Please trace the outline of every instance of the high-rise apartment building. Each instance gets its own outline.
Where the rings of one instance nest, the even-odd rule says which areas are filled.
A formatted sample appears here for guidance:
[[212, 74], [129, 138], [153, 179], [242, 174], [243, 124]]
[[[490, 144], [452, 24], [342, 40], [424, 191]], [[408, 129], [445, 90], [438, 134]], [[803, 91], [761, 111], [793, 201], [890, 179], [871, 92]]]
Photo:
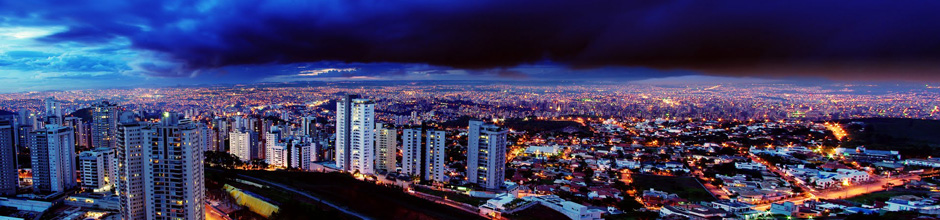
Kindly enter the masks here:
[[203, 163], [205, 147], [198, 124], [185, 120], [179, 120], [179, 116], [174, 113], [164, 113], [164, 116], [159, 124], [150, 127], [144, 134], [144, 154], [146, 159], [144, 163], [144, 172], [146, 184], [145, 191], [148, 201], [147, 215], [159, 220], [183, 219], [192, 220], [205, 219], [205, 204], [204, 167]]
[[401, 163], [402, 167], [401, 173], [416, 177], [424, 174], [423, 167], [424, 169], [424, 157], [423, 141], [423, 130], [419, 127], [415, 128], [409, 128], [403, 129], [402, 136], [402, 150], [403, 154]]
[[351, 167], [345, 170], [353, 173], [358, 172], [364, 174], [375, 174], [374, 165], [375, 140], [374, 127], [375, 120], [374, 109], [374, 101], [367, 99], [354, 99], [351, 120], [351, 138], [349, 155]]
[[396, 170], [397, 142], [397, 129], [393, 128], [385, 128], [382, 123], [376, 123], [376, 132], [375, 130], [376, 138], [375, 153], [376, 163], [375, 161], [376, 170], [384, 170], [388, 172], [393, 172]]
[[439, 182], [445, 182], [445, 150], [446, 146], [445, 137], [445, 132], [432, 129], [427, 130], [424, 153], [425, 151], [424, 163], [426, 167], [424, 173], [424, 180]]
[[16, 194], [18, 184], [17, 161], [17, 148], [16, 144], [17, 139], [16, 134], [16, 125], [14, 113], [0, 110], [0, 196], [11, 196]]
[[504, 129], [492, 124], [484, 123], [481, 121], [472, 120], [469, 122], [468, 135], [467, 166], [467, 175], [468, 181], [488, 189], [498, 189], [502, 187], [505, 179], [505, 171], [507, 136], [508, 130]]
[[313, 163], [317, 161], [317, 156], [318, 144], [307, 139], [296, 139], [290, 141], [290, 167], [309, 171], [313, 171]]
[[337, 167], [347, 172], [367, 174], [371, 174], [375, 173], [374, 164], [375, 140], [374, 127], [375, 120], [374, 109], [374, 102], [368, 99], [359, 99], [352, 95], [347, 95], [337, 104], [336, 159]]
[[232, 131], [229, 135], [229, 141], [230, 153], [234, 155], [243, 161], [247, 161], [253, 159], [258, 159], [258, 144], [257, 136], [253, 131], [242, 128], [236, 131]]
[[188, 220], [205, 220], [205, 194], [203, 161], [205, 148], [200, 125], [187, 119], [180, 120], [178, 114], [165, 112], [160, 122], [156, 124], [145, 124], [134, 122], [123, 123], [118, 131], [117, 143], [118, 147], [117, 156], [119, 160], [119, 190], [121, 198], [121, 212], [125, 219]]
[[352, 166], [350, 156], [351, 149], [352, 127], [353, 100], [359, 98], [359, 95], [347, 94], [337, 102], [336, 118], [335, 151], [335, 157], [336, 167], [343, 170], [348, 171], [348, 168]]
[[301, 123], [301, 131], [302, 135], [307, 136], [315, 136], [316, 128], [316, 118], [312, 116], [307, 116], [309, 117], [303, 117]]
[[78, 169], [80, 172], [81, 188], [96, 190], [108, 189], [112, 186], [114, 179], [112, 170], [114, 158], [114, 150], [110, 148], [97, 148], [92, 150], [82, 152], [78, 156]]
[[92, 134], [92, 147], [98, 148], [101, 147], [115, 148], [115, 141], [113, 141], [117, 127], [119, 112], [119, 108], [116, 104], [112, 104], [104, 100], [103, 102], [92, 105], [92, 124], [91, 128]]
[[287, 168], [290, 162], [289, 153], [290, 148], [287, 142], [280, 142], [274, 143], [269, 141], [265, 151], [267, 151], [265, 160], [268, 165], [280, 168]]
[[76, 169], [75, 160], [75, 146], [71, 128], [59, 125], [51, 124], [44, 128], [31, 132], [29, 136], [29, 146], [31, 153], [31, 157], [33, 168], [33, 186], [36, 191], [43, 193], [52, 193], [61, 192], [76, 187], [76, 182], [75, 173]]
[[122, 119], [116, 131], [116, 144], [115, 153], [117, 174], [115, 182], [121, 205], [120, 211], [123, 219], [148, 219], [146, 209], [147, 204], [145, 190], [144, 161], [148, 159], [144, 155], [144, 131], [148, 125], [132, 119]]

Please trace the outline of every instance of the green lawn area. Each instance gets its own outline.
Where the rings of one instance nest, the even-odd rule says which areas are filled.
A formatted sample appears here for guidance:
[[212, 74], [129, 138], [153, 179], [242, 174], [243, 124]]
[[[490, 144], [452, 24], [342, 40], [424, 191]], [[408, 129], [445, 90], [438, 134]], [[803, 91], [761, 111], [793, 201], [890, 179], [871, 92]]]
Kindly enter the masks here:
[[446, 196], [447, 199], [476, 206], [480, 205], [485, 204], [488, 199], [484, 198], [475, 198], [468, 195], [462, 194], [446, 191], [440, 191], [426, 188], [422, 187], [415, 187], [416, 191], [436, 196], [442, 197]]
[[[940, 120], [902, 119], [904, 118], [869, 118], [865, 119], [849, 119], [838, 121], [843, 123], [845, 129], [849, 134], [847, 138], [840, 146], [852, 148], [863, 145], [869, 149], [878, 150], [895, 150], [900, 152], [904, 157], [915, 157], [940, 156], [940, 151], [936, 151], [940, 144], [940, 135], [936, 135], [940, 130]], [[854, 121], [864, 122], [864, 125], [849, 125], [845, 124]]]
[[663, 191], [677, 194], [681, 198], [691, 201], [713, 201], [716, 199], [692, 177], [682, 177], [662, 176], [637, 174], [633, 176], [633, 183], [638, 193], [651, 188], [659, 191]]
[[285, 184], [341, 206], [345, 206], [355, 211], [376, 219], [483, 219], [479, 215], [429, 201], [405, 193], [402, 189], [377, 185], [373, 183], [357, 180], [347, 174], [333, 173], [298, 172], [276, 171], [258, 171], [226, 170], [227, 173], [238, 173], [254, 177]]
[[860, 203], [865, 204], [871, 204], [876, 201], [880, 201], [883, 202], [888, 200], [892, 197], [896, 196], [905, 195], [925, 196], [929, 193], [925, 191], [914, 190], [910, 190], [894, 189], [893, 190], [881, 191], [875, 192], [846, 199], [846, 200]]
[[[336, 219], [340, 220], [347, 219], [358, 219], [353, 216], [349, 216], [317, 201], [313, 201], [305, 197], [284, 191], [271, 187], [258, 187], [255, 185], [237, 182], [233, 172], [228, 172], [225, 170], [211, 169], [207, 169], [205, 175], [207, 182], [207, 189], [214, 189], [221, 190], [222, 184], [227, 184], [235, 187], [241, 190], [253, 193], [266, 199], [278, 206], [281, 213], [272, 215], [270, 219], [277, 220], [307, 219], [302, 216], [317, 216], [323, 219]], [[256, 219], [249, 216], [264, 218], [259, 215], [254, 214], [246, 209], [233, 214], [236, 219]]]

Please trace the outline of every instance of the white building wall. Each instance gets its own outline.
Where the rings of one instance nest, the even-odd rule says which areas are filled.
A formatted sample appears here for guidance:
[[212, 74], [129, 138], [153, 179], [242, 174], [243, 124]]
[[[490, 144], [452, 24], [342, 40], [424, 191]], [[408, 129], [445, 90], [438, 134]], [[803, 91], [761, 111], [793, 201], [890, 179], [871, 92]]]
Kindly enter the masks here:
[[407, 175], [418, 176], [420, 171], [421, 161], [421, 155], [423, 151], [422, 144], [421, 128], [413, 128], [411, 129], [404, 129], [402, 137], [402, 149], [403, 153], [402, 164], [402, 173]]
[[425, 150], [426, 153], [425, 160], [426, 167], [425, 172], [425, 180], [429, 180], [437, 182], [445, 182], [445, 149], [446, 145], [445, 138], [445, 131], [427, 130]]
[[352, 167], [345, 169], [349, 172], [358, 172], [364, 174], [374, 174], [374, 140], [375, 136], [374, 131], [374, 122], [375, 118], [374, 111], [374, 104], [371, 100], [365, 99], [354, 99], [351, 122], [351, 148], [350, 163]]

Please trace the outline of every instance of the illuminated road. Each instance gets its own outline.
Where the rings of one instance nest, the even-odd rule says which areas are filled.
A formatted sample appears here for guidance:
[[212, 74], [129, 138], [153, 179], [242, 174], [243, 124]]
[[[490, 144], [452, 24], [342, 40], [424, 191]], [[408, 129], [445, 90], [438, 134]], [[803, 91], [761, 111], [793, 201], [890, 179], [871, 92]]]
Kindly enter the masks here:
[[232, 219], [220, 211], [216, 209], [209, 204], [207, 203], [205, 208], [206, 218], [208, 220], [232, 220]]
[[920, 178], [915, 175], [896, 178], [884, 178], [874, 177], [876, 181], [869, 183], [850, 186], [839, 189], [824, 191], [818, 191], [814, 193], [818, 198], [825, 199], [842, 199], [870, 193], [885, 190], [884, 186], [889, 183], [896, 186], [899, 185], [903, 185], [904, 181], [915, 180]]
[[[808, 200], [823, 199], [844, 199], [879, 191], [886, 190], [883, 186], [889, 183], [896, 186], [901, 185], [906, 181], [921, 179], [916, 175], [893, 178], [884, 178], [872, 177], [877, 178], [876, 181], [869, 183], [850, 186], [837, 189], [822, 191], [815, 191], [811, 193], [809, 197], [800, 197], [788, 199], [786, 200], [776, 201], [777, 203], [789, 201], [800, 204]], [[764, 204], [753, 207], [757, 210], [768, 210], [771, 204]]]

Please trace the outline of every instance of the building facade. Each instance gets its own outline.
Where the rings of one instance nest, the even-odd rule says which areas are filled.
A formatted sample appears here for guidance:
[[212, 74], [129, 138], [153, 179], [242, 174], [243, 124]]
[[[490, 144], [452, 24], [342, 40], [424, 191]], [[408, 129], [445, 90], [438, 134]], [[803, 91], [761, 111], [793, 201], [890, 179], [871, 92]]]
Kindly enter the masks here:
[[116, 181], [116, 186], [121, 205], [120, 212], [124, 219], [147, 219], [146, 214], [146, 205], [144, 173], [144, 141], [143, 136], [146, 125], [134, 120], [122, 120], [116, 131], [116, 141], [115, 156], [116, 160], [115, 169], [117, 170]]
[[445, 182], [445, 154], [446, 143], [445, 140], [445, 132], [431, 129], [427, 131], [426, 138], [424, 163], [426, 167], [424, 175], [424, 180], [439, 182]]
[[390, 172], [394, 172], [397, 167], [396, 157], [397, 155], [397, 129], [393, 128], [385, 128], [382, 123], [376, 123], [376, 142], [375, 146], [376, 170], [384, 170]]
[[76, 186], [76, 180], [75, 175], [76, 167], [74, 162], [76, 157], [74, 139], [71, 128], [59, 125], [51, 124], [42, 129], [31, 132], [29, 136], [29, 144], [33, 166], [33, 186], [36, 191], [43, 193], [56, 193], [71, 189]]
[[10, 112], [0, 111], [0, 196], [11, 196], [16, 194], [18, 184], [17, 161], [16, 130], [16, 124], [14, 114]]
[[104, 100], [103, 102], [92, 105], [92, 124], [91, 129], [92, 147], [98, 148], [103, 147], [115, 148], [115, 141], [113, 141], [117, 127], [118, 122], [119, 108], [116, 104], [112, 104]]
[[112, 170], [114, 158], [114, 151], [110, 148], [96, 148], [96, 149], [85, 151], [79, 154], [78, 159], [78, 168], [80, 172], [81, 188], [96, 190], [110, 188], [111, 184], [114, 179]]
[[374, 166], [375, 138], [374, 128], [375, 126], [374, 101], [367, 99], [354, 99], [351, 120], [351, 132], [349, 157], [351, 166], [344, 169], [348, 172], [367, 174], [375, 174]]
[[201, 220], [205, 218], [204, 153], [206, 148], [200, 127], [205, 125], [192, 122], [187, 119], [180, 120], [176, 113], [165, 113], [159, 124], [153, 124], [128, 121], [122, 123], [117, 132], [117, 156], [119, 163], [118, 190], [121, 203], [121, 212], [125, 219], [188, 220]]
[[423, 168], [424, 159], [423, 158], [424, 154], [423, 151], [424, 149], [422, 144], [423, 140], [423, 130], [420, 128], [405, 128], [402, 133], [402, 150], [403, 154], [402, 159], [402, 168], [401, 173], [416, 177], [421, 175], [424, 173]]
[[229, 153], [234, 155], [243, 161], [247, 161], [253, 159], [257, 159], [258, 152], [258, 141], [254, 132], [249, 130], [244, 129], [240, 129], [229, 133], [229, 145], [230, 149]]
[[498, 189], [502, 187], [505, 179], [505, 171], [507, 136], [508, 130], [504, 129], [492, 124], [483, 123], [482, 121], [472, 120], [469, 123], [468, 133], [467, 168], [467, 180], [487, 189]]
[[336, 167], [347, 172], [351, 166], [352, 136], [353, 101], [354, 99], [358, 99], [359, 95], [347, 94], [337, 102], [336, 118], [335, 149], [335, 157]]

